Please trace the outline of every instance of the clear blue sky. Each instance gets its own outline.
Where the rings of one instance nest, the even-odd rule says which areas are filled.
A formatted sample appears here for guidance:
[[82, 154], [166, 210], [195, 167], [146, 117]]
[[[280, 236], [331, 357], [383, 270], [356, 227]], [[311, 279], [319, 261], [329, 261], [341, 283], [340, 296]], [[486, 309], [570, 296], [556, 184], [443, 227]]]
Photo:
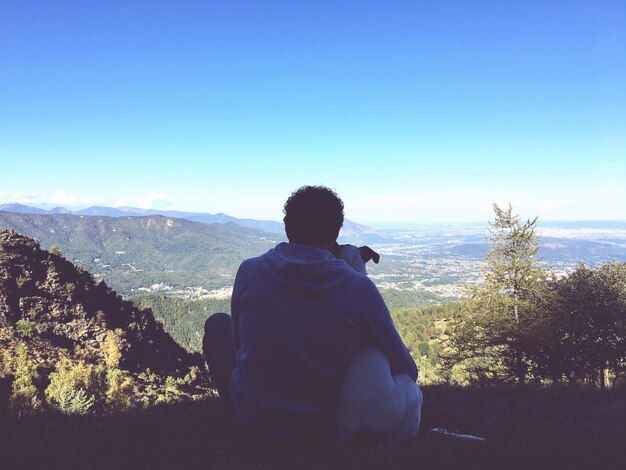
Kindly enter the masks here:
[[0, 202], [47, 202], [70, 206], [125, 205], [227, 213], [241, 217], [280, 219], [282, 204], [292, 190], [303, 184], [325, 184], [336, 189], [345, 202], [348, 218], [367, 223], [491, 220], [491, 202], [510, 203], [524, 216], [546, 219], [626, 219], [626, 1], [423, 2], [365, 1], [108, 1], [104, 2], [1, 0], [0, 9]]

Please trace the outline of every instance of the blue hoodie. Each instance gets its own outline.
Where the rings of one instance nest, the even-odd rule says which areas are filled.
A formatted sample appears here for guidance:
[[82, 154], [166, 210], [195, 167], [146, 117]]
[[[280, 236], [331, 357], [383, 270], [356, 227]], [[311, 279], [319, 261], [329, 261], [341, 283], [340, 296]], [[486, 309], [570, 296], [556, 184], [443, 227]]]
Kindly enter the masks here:
[[379, 291], [367, 276], [359, 273], [324, 249], [293, 243], [281, 243], [260, 257], [249, 259], [241, 264], [235, 280], [231, 306], [236, 356], [236, 366], [231, 379], [232, 399], [237, 416], [250, 428], [260, 434], [272, 437], [287, 437], [303, 435], [333, 428], [342, 377], [354, 353], [365, 345], [376, 347], [389, 358], [392, 374], [406, 374], [416, 381], [417, 368], [396, 330]]

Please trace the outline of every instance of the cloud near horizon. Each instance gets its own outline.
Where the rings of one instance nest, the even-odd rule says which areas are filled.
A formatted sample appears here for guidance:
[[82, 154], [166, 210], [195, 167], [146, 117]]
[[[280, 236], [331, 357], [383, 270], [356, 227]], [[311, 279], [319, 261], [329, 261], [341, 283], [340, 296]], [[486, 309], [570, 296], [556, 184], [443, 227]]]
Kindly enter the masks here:
[[[370, 188], [347, 189], [338, 191], [346, 206], [346, 216], [351, 220], [371, 226], [431, 222], [475, 222], [491, 220], [493, 216], [492, 204], [495, 202], [504, 207], [510, 202], [515, 212], [523, 218], [533, 218], [537, 216], [542, 220], [621, 220], [620, 202], [626, 197], [626, 189], [622, 188], [605, 191], [602, 205], [589, 198], [589, 193], [572, 188], [567, 194], [556, 189], [538, 194], [530, 194], [521, 189], [517, 191], [506, 191], [495, 188], [476, 188], [469, 186], [459, 186], [448, 190], [427, 188], [417, 189], [410, 192], [384, 190], [372, 195]], [[110, 195], [87, 197], [60, 188], [48, 192], [16, 190], [12, 191], [0, 191], [0, 203], [18, 203], [48, 209], [59, 206], [74, 210], [96, 205], [111, 207], [132, 207], [144, 209], [217, 213], [223, 212], [236, 217], [278, 221], [282, 219], [283, 196], [268, 191], [252, 199], [230, 192], [217, 199], [213, 196], [197, 194], [183, 198], [180, 193], [169, 193], [153, 191], [114, 198]]]
[[173, 205], [173, 199], [170, 195], [160, 192], [150, 192], [144, 195], [119, 198], [114, 200], [100, 197], [85, 197], [71, 193], [63, 189], [56, 189], [49, 193], [17, 190], [12, 192], [0, 191], [0, 203], [17, 203], [45, 208], [55, 207], [82, 208], [94, 205], [101, 205], [115, 207], [135, 207], [145, 209], [171, 209]]

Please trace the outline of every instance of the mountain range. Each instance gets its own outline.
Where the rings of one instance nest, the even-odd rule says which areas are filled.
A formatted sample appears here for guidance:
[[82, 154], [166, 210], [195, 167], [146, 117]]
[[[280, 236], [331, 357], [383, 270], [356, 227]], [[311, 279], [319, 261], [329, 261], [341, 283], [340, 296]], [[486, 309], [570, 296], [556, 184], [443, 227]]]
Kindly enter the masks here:
[[[141, 217], [158, 215], [167, 217], [183, 219], [196, 222], [202, 222], [208, 224], [220, 224], [233, 223], [238, 225], [268, 232], [274, 234], [279, 234], [284, 237], [284, 223], [275, 221], [237, 218], [223, 213], [212, 214], [167, 210], [146, 209], [130, 207], [115, 207], [93, 206], [78, 210], [73, 210], [63, 207], [56, 207], [49, 210], [17, 203], [8, 204], [0, 204], [0, 211], [4, 211], [25, 214], [68, 214], [88, 216], [125, 217]], [[358, 245], [389, 241], [391, 238], [371, 228], [346, 219], [340, 233], [340, 242]]]
[[[114, 207], [94, 206], [75, 211], [62, 207], [47, 210], [42, 208], [13, 203], [0, 205], [0, 228], [11, 229], [36, 239], [44, 249], [56, 244], [67, 258], [82, 265], [100, 279], [104, 279], [116, 290], [126, 295], [157, 291], [171, 293], [202, 294], [231, 285], [237, 269], [242, 260], [259, 255], [285, 238], [283, 224], [278, 222], [236, 218], [222, 213], [216, 214], [153, 210], [128, 207]], [[360, 245], [390, 240], [389, 236], [383, 235], [368, 227], [346, 220], [340, 235], [340, 242]]]
[[137, 289], [159, 286], [165, 289], [184, 289], [192, 286], [209, 290], [223, 287], [227, 284], [232, 284], [232, 278], [242, 260], [262, 253], [274, 245], [279, 238], [270, 233], [232, 223], [220, 224], [210, 224], [157, 215], [138, 217], [116, 217], [80, 215], [61, 213], [17, 213], [0, 211], [0, 228], [11, 229], [37, 240], [43, 249], [56, 245], [66, 258], [83, 266], [100, 279], [105, 279], [111, 287], [123, 294], [137, 293]]
[[[210, 297], [219, 298], [228, 297], [237, 268], [243, 259], [259, 255], [285, 238], [282, 223], [235, 218], [224, 214], [206, 214], [172, 211], [156, 211], [125, 207], [93, 207], [73, 212], [61, 207], [46, 210], [31, 206], [8, 204], [0, 207], [0, 228], [9, 228], [37, 239], [44, 249], [56, 244], [67, 258], [82, 265], [123, 295], [132, 296], [150, 294], [182, 295], [189, 298]], [[382, 233], [346, 220], [339, 243], [369, 244], [381, 254], [381, 264], [368, 264], [370, 278], [382, 289], [414, 289], [421, 292], [425, 290], [452, 299], [462, 296], [462, 282], [480, 279], [482, 263], [490, 245], [485, 237], [488, 224], [468, 224], [441, 226], [424, 226], [409, 230], [386, 230]], [[581, 261], [593, 266], [611, 259], [622, 261], [626, 259], [626, 221], [594, 222], [547, 222], [539, 222], [538, 232], [542, 265], [561, 274], [569, 272]]]

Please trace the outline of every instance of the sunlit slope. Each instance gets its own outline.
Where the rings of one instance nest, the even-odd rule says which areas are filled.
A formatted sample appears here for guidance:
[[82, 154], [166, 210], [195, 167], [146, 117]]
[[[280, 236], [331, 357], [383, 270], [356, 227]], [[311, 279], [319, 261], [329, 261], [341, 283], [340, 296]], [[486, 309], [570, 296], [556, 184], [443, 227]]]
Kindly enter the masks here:
[[275, 237], [265, 232], [232, 224], [209, 224], [162, 216], [130, 217], [83, 216], [67, 214], [21, 214], [0, 212], [0, 228], [8, 228], [37, 239], [44, 249], [57, 244], [66, 258], [81, 264], [98, 277], [102, 277], [115, 289], [123, 293], [158, 283], [164, 283], [178, 288], [195, 286], [210, 288], [222, 286], [225, 278], [232, 277], [243, 259], [262, 253], [275, 244]]

